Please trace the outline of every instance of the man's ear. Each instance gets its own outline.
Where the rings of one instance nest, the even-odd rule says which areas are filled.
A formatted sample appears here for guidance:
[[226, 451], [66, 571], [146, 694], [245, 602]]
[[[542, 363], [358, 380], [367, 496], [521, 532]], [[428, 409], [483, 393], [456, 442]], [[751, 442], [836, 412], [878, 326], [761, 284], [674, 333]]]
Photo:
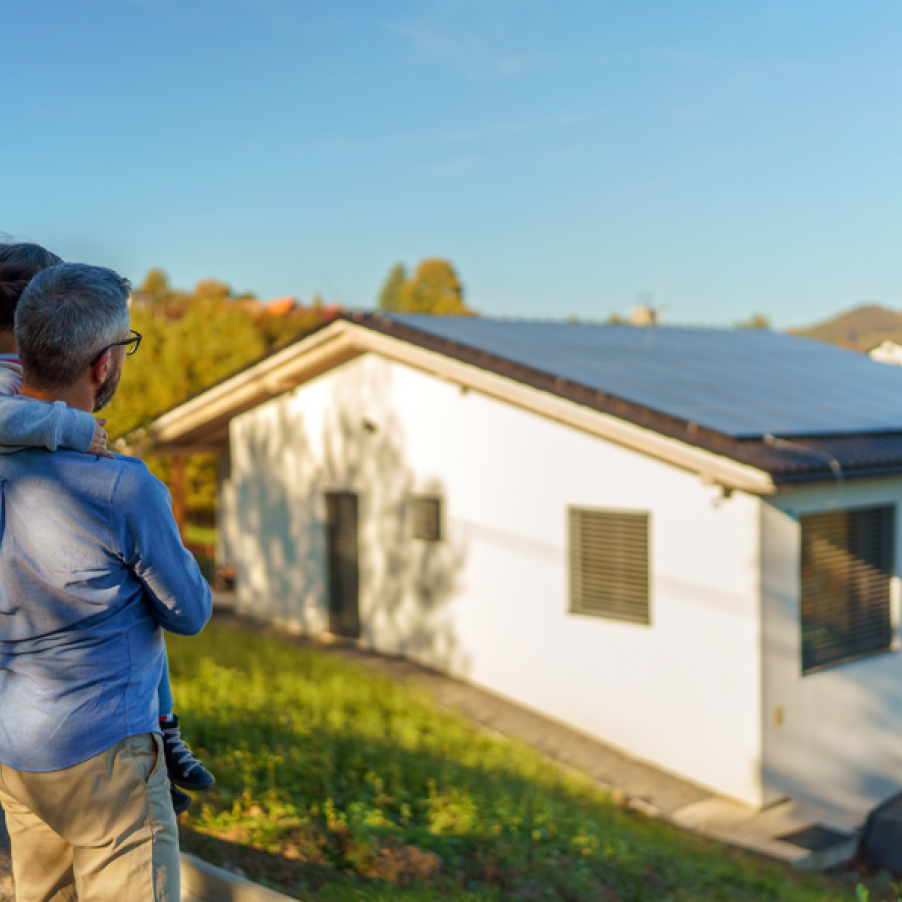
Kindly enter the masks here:
[[91, 365], [92, 376], [95, 384], [99, 385], [103, 384], [109, 372], [112, 354], [109, 348]]

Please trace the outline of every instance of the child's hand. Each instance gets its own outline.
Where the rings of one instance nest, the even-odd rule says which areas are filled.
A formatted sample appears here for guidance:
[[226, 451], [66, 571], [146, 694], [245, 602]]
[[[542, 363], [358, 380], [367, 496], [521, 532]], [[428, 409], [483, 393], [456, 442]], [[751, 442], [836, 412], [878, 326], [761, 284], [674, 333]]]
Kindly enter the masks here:
[[103, 428], [107, 421], [106, 419], [96, 419], [94, 435], [90, 446], [87, 451], [88, 454], [92, 454], [107, 458], [112, 458], [115, 456], [107, 450], [108, 436], [104, 428]]

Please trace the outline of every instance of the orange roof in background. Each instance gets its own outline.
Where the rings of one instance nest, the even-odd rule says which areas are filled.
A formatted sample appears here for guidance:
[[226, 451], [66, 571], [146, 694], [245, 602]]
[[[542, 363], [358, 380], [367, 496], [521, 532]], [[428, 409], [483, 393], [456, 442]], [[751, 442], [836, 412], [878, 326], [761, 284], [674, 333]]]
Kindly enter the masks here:
[[344, 311], [343, 306], [334, 304], [304, 307], [295, 296], [287, 296], [269, 300], [243, 299], [235, 301], [249, 311], [258, 313], [264, 311], [275, 316], [284, 316], [296, 311], [311, 311], [318, 310], [320, 315], [324, 319], [331, 319], [336, 317]]
[[277, 316], [286, 314], [292, 311], [298, 304], [297, 298], [290, 296], [286, 296], [264, 303], [270, 313]]

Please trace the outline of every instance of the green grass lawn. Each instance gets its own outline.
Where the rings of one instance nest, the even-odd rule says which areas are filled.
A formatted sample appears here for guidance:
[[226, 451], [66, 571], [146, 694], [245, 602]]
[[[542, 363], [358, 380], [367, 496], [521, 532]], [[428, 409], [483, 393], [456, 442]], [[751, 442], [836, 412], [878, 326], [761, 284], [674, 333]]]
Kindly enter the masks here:
[[557, 900], [594, 902], [690, 900], [824, 902], [855, 899], [854, 887], [822, 876], [807, 875], [684, 832], [620, 808], [586, 779], [563, 773], [524, 744], [491, 736], [433, 704], [427, 696], [348, 664], [337, 655], [292, 642], [249, 635], [213, 624], [199, 638], [168, 637], [177, 708], [187, 740], [217, 775], [217, 787], [197, 797], [183, 827], [183, 847], [211, 860], [238, 863], [249, 876], [299, 898], [327, 902], [350, 900]]

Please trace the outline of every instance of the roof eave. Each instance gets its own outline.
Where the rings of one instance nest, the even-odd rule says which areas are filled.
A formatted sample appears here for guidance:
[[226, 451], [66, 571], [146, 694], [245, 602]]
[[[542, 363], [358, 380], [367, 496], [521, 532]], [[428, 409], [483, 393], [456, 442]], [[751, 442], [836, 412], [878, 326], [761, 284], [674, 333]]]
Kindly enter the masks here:
[[902, 476], [902, 462], [895, 464], [880, 466], [860, 466], [843, 468], [840, 476], [828, 469], [820, 471], [809, 471], [797, 473], [774, 474], [775, 481], [778, 486], [784, 486], [807, 485], [815, 483], [842, 483], [871, 478], [881, 478], [897, 476]]

